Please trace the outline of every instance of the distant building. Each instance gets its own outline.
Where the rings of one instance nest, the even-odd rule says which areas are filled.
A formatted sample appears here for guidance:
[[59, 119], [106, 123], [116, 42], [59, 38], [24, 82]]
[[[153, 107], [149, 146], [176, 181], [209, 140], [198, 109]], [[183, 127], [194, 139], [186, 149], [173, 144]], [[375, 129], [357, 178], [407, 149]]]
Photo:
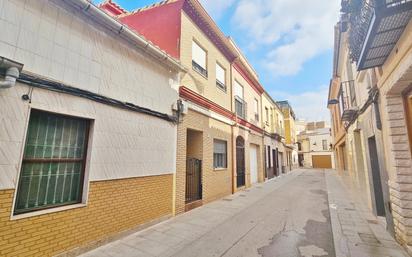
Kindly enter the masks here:
[[289, 171], [294, 168], [298, 167], [298, 162], [297, 139], [297, 135], [295, 125], [296, 117], [291, 105], [288, 101], [278, 101], [277, 103], [282, 111], [284, 117], [285, 137], [286, 162], [286, 169]]
[[331, 146], [332, 141], [331, 132], [330, 128], [326, 126], [326, 122], [307, 122], [304, 130], [297, 136], [298, 140], [299, 162], [299, 166], [309, 168], [331, 169], [335, 167], [334, 163], [334, 159], [333, 152]]

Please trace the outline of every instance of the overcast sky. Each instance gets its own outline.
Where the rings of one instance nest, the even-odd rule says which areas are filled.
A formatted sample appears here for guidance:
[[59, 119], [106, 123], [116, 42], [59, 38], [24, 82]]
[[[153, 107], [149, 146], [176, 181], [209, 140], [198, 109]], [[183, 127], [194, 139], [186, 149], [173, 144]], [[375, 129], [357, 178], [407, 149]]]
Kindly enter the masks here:
[[[295, 0], [200, 0], [221, 28], [225, 34], [233, 37], [242, 50], [259, 74], [261, 82], [275, 100], [289, 100], [299, 118], [309, 121], [324, 120], [329, 121], [329, 113], [326, 107], [328, 87], [332, 71], [333, 26], [338, 20], [340, 0], [313, 0], [307, 1]], [[157, 2], [152, 0], [113, 0], [127, 10], [131, 10]]]

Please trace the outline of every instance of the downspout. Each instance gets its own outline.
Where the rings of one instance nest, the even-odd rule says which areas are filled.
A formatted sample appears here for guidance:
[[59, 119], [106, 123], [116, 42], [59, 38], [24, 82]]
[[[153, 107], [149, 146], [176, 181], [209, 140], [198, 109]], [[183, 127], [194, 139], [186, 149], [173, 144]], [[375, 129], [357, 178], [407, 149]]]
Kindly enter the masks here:
[[[231, 131], [232, 149], [232, 194], [234, 194], [236, 185], [235, 184], [235, 175], [237, 175], [235, 167], [235, 156], [236, 150], [235, 152], [236, 147], [236, 143], [234, 137], [234, 127], [236, 123], [235, 124], [231, 126]], [[232, 87], [233, 81], [233, 61], [230, 65], [230, 102], [231, 112], [234, 113], [233, 106], [233, 101], [232, 103], [233, 97], [233, 85]]]
[[19, 76], [19, 70], [15, 67], [11, 67], [7, 69], [5, 75], [5, 79], [2, 81], [0, 81], [0, 89], [4, 89], [13, 87], [16, 83], [16, 80]]
[[13, 87], [16, 83], [16, 81], [20, 74], [20, 70], [21, 70], [23, 65], [10, 60], [6, 58], [0, 56], [0, 68], [6, 70], [5, 72], [5, 76], [4, 80], [0, 80], [0, 89], [4, 89]]

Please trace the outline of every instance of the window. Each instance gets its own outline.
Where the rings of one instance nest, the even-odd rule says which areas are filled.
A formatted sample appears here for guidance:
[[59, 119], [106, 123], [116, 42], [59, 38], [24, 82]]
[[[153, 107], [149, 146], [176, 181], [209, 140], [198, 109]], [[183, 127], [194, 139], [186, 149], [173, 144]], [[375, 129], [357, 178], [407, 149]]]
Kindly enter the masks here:
[[207, 71], [207, 63], [206, 59], [207, 55], [205, 50], [194, 41], [192, 43], [192, 66], [194, 70], [198, 72], [202, 75], [206, 77], [208, 76]]
[[219, 140], [215, 139], [214, 142], [214, 168], [216, 169], [223, 168], [227, 168], [227, 142], [222, 140]]
[[327, 140], [322, 140], [323, 151], [324, 150], [328, 150], [328, 145]]
[[254, 99], [255, 102], [254, 103], [255, 119], [255, 121], [259, 121], [259, 101], [256, 99]]
[[266, 119], [266, 123], [269, 124], [269, 110], [266, 106], [265, 109], [265, 113]]
[[235, 80], [234, 86], [235, 104], [235, 111], [237, 115], [238, 116], [244, 119], [246, 119], [246, 103], [243, 99], [243, 87], [236, 81]]
[[225, 84], [226, 78], [226, 72], [224, 68], [220, 65], [217, 62], [216, 65], [216, 85], [223, 90], [226, 91], [226, 82]]
[[24, 213], [59, 206], [80, 203], [82, 199], [82, 194], [89, 124], [88, 120], [33, 110], [30, 117], [20, 177], [18, 187], [15, 209], [15, 214]]

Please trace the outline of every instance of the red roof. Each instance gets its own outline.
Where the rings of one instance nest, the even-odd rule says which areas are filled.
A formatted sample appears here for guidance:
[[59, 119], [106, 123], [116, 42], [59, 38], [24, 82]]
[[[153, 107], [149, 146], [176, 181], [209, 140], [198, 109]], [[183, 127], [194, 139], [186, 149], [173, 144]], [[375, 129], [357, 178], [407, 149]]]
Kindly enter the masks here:
[[124, 14], [128, 13], [127, 12], [126, 10], [122, 8], [111, 0], [107, 0], [98, 6], [100, 8], [110, 15], [115, 17]]

